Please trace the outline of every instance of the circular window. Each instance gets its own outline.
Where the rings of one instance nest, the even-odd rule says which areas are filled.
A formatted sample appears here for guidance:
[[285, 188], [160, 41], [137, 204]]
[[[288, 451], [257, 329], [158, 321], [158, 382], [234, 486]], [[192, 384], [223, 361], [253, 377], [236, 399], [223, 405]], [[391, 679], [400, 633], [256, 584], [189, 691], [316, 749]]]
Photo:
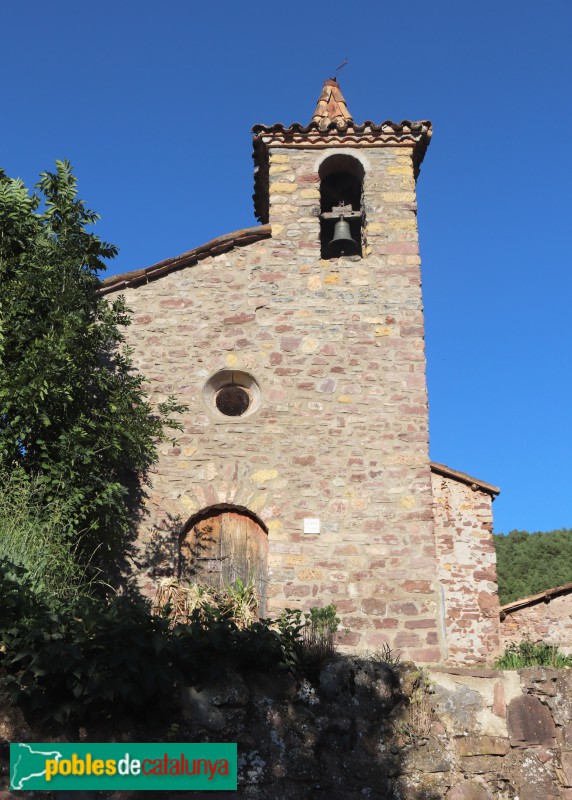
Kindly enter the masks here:
[[252, 375], [241, 371], [233, 370], [222, 370], [214, 375], [208, 380], [203, 389], [203, 395], [206, 405], [214, 415], [220, 418], [224, 417], [228, 422], [248, 416], [255, 412], [260, 404], [260, 387]]
[[217, 391], [215, 399], [216, 406], [220, 412], [227, 416], [242, 416], [247, 410], [250, 404], [250, 397], [247, 391], [243, 387], [233, 384], [224, 386]]

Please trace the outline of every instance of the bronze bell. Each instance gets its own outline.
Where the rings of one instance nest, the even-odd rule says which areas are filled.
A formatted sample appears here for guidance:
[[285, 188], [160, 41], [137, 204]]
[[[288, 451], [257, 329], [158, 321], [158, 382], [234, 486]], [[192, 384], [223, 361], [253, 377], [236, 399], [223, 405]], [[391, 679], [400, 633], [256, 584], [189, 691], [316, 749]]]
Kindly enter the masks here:
[[359, 249], [357, 244], [351, 236], [350, 227], [349, 223], [342, 217], [335, 223], [334, 233], [333, 237], [329, 244], [328, 251], [330, 257], [348, 256], [358, 254]]

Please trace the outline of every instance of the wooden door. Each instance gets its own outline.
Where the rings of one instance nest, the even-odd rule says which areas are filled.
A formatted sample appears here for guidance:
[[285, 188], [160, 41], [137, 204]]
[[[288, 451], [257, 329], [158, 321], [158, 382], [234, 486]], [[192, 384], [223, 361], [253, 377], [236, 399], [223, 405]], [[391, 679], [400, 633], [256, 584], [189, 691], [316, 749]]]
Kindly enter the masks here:
[[181, 542], [180, 555], [180, 574], [182, 579], [187, 581], [223, 589], [225, 585], [235, 585], [238, 577], [244, 582], [253, 581], [259, 596], [259, 616], [265, 615], [266, 577], [268, 542], [267, 535], [260, 525], [248, 516], [237, 512], [224, 511], [198, 521], [185, 535]]

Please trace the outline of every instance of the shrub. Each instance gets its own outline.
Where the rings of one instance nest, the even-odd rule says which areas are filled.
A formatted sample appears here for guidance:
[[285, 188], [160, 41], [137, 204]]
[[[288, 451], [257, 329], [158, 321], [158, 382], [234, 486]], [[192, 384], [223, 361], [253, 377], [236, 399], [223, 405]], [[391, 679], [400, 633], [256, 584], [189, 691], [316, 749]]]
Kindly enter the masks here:
[[45, 722], [78, 722], [90, 718], [107, 718], [118, 713], [155, 716], [168, 709], [179, 685], [197, 685], [230, 666], [274, 670], [278, 669], [296, 671], [300, 667], [301, 632], [304, 625], [300, 611], [287, 610], [279, 619], [260, 620], [242, 628], [228, 616], [228, 607], [213, 605], [194, 609], [187, 622], [174, 625], [167, 615], [152, 614], [148, 603], [128, 597], [112, 596], [107, 598], [82, 596], [60, 600], [36, 589], [23, 569], [0, 561], [0, 591], [4, 612], [0, 617], [0, 666], [3, 670], [5, 686], [19, 705]]
[[56, 597], [71, 597], [89, 590], [89, 582], [86, 577], [86, 565], [82, 565], [76, 558], [77, 548], [71, 547], [66, 531], [68, 524], [68, 510], [63, 500], [46, 498], [46, 491], [38, 479], [30, 478], [20, 469], [10, 473], [0, 470], [0, 484], [2, 488], [0, 496], [0, 557], [25, 570], [31, 587], [51, 593]]
[[558, 650], [556, 646], [543, 643], [534, 643], [528, 637], [517, 643], [512, 641], [507, 647], [504, 654], [494, 662], [494, 667], [498, 669], [518, 669], [537, 666], [563, 668], [572, 666], [572, 657], [565, 655]]

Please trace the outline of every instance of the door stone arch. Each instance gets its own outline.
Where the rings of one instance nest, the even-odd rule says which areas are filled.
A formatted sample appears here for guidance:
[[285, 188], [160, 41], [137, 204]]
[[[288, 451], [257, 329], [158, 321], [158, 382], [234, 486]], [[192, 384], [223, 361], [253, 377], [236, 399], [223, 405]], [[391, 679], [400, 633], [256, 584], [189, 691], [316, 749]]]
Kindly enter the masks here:
[[207, 509], [189, 520], [181, 536], [179, 548], [179, 579], [185, 583], [195, 583], [216, 588], [223, 588], [228, 585], [234, 586], [239, 578], [245, 583], [253, 581], [259, 597], [259, 616], [265, 616], [266, 609], [268, 537], [266, 525], [247, 509], [230, 506], [220, 506]]

